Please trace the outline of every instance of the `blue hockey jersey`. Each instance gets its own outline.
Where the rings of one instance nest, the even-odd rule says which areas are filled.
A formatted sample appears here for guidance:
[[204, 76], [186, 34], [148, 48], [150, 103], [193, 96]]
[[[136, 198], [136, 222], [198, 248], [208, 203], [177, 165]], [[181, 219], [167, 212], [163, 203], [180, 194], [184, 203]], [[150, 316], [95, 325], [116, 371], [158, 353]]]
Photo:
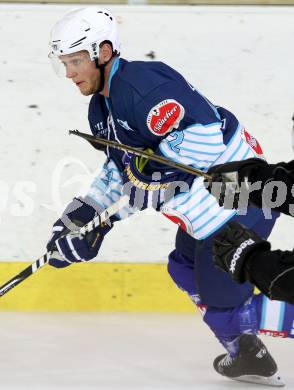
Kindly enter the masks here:
[[[94, 94], [89, 105], [89, 121], [92, 133], [97, 136], [106, 138], [142, 149], [151, 148], [157, 153], [175, 161], [206, 171], [212, 165], [229, 161], [246, 159], [252, 157], [261, 157], [262, 152], [257, 142], [240, 124], [234, 115], [226, 109], [214, 105], [192, 86], [175, 70], [160, 62], [145, 62], [139, 61], [129, 62], [123, 59], [116, 58], [112, 66], [108, 84], [110, 97], [106, 98], [98, 93]], [[162, 212], [173, 221], [177, 223], [195, 238], [204, 240], [236, 214], [235, 210], [224, 210], [205, 188], [201, 177], [196, 176], [189, 191], [180, 193], [163, 205]], [[105, 209], [122, 196], [122, 174], [132, 155], [109, 147], [107, 151], [107, 160], [100, 175], [93, 181], [89, 194], [93, 198]], [[133, 211], [125, 207], [119, 214], [118, 218], [125, 218]], [[154, 169], [163, 171], [171, 168], [153, 164]]]

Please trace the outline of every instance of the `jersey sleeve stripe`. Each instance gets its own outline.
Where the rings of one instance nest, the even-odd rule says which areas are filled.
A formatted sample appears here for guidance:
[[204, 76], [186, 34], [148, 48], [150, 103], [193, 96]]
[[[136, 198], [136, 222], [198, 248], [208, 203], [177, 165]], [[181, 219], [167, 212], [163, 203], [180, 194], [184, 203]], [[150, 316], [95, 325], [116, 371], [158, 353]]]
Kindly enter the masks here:
[[246, 159], [254, 156], [254, 154], [249, 148], [245, 153], [240, 160], [244, 160]]
[[211, 228], [201, 233], [201, 239], [205, 239], [210, 236], [219, 229], [231, 219], [237, 214], [237, 211], [232, 211], [228, 212], [230, 210], [224, 210], [227, 212], [225, 217], [222, 215], [223, 218], [222, 219], [221, 218], [219, 223], [215, 225], [211, 230]]
[[160, 151], [161, 151], [164, 156], [177, 162], [185, 164], [194, 166], [195, 168], [202, 169], [208, 168], [212, 163], [212, 161], [210, 160], [199, 160], [193, 157], [189, 156], [180, 156], [178, 155], [174, 152], [165, 144], [163, 146], [162, 142], [159, 146]]
[[221, 208], [216, 214], [211, 217], [204, 223], [195, 230], [197, 232], [201, 231], [204, 228], [208, 225], [214, 220], [218, 218], [223, 211]]
[[[204, 137], [209, 137], [218, 136], [219, 134], [219, 132], [205, 133], [200, 133], [196, 131], [192, 131], [188, 130], [187, 129], [191, 128], [189, 127], [184, 129], [185, 133], [195, 136]], [[194, 126], [190, 127], [192, 128], [194, 128]]]
[[[180, 207], [186, 204], [190, 200], [198, 193], [201, 191], [203, 191], [203, 188], [199, 187], [195, 192], [191, 193], [189, 193], [189, 195], [183, 202], [178, 204], [178, 207]], [[179, 198], [179, 197], [187, 195], [187, 193], [181, 193], [176, 196], [178, 200]], [[194, 204], [194, 201], [193, 202]]]
[[204, 142], [192, 140], [185, 138], [185, 143], [190, 144], [201, 145], [213, 147], [216, 146], [224, 146], [223, 142]]
[[[194, 223], [201, 218], [206, 215], [207, 218], [208, 211], [211, 211], [212, 207], [216, 209], [216, 211], [221, 212], [221, 210], [218, 211], [219, 208], [214, 206], [217, 206], [215, 202], [211, 199], [210, 198], [211, 203], [206, 205], [207, 207], [202, 211], [199, 213], [198, 213], [196, 217], [191, 220], [192, 223]], [[209, 219], [207, 223], [206, 221], [204, 225], [211, 221], [211, 219]], [[194, 230], [196, 232], [201, 229], [199, 228]]]
[[118, 196], [119, 197], [123, 196], [122, 195], [122, 193], [120, 191], [112, 189], [110, 192], [112, 194], [114, 194]]
[[238, 146], [235, 150], [233, 154], [229, 157], [228, 161], [233, 161], [235, 156], [236, 156], [242, 147], [244, 142], [243, 141], [242, 139]]
[[121, 180], [116, 179], [112, 178], [111, 182], [112, 180], [112, 183], [121, 183]]
[[[197, 211], [197, 215], [195, 218], [191, 219], [192, 224], [193, 223], [200, 218], [206, 213], [207, 213], [210, 208], [215, 204], [215, 200], [211, 198], [210, 194], [207, 194], [205, 197], [200, 200], [201, 201], [196, 204], [193, 204], [192, 208], [187, 212], [187, 215], [190, 215], [192, 211], [193, 212], [195, 216], [195, 209], [199, 209]], [[204, 202], [206, 202], [205, 207], [205, 208], [202, 212], [198, 213], [203, 209], [201, 208]], [[210, 204], [209, 202], [210, 200]]]
[[190, 149], [185, 147], [181, 147], [180, 149], [188, 152], [196, 154], [197, 156], [199, 155], [203, 155], [216, 156], [220, 155], [222, 151], [220, 152], [221, 151], [215, 152], [207, 152], [196, 150]]

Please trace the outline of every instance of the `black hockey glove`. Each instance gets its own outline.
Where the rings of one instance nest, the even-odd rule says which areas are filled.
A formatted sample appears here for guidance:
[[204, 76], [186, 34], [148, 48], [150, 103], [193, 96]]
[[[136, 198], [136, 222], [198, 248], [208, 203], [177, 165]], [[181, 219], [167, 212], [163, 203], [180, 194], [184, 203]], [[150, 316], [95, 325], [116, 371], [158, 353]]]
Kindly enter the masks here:
[[261, 238], [253, 231], [236, 222], [230, 222], [214, 237], [213, 250], [214, 262], [215, 266], [230, 274], [235, 281], [239, 283], [244, 283], [248, 278], [246, 275], [246, 262], [252, 254], [253, 255], [257, 251], [269, 250], [271, 246], [269, 242]]
[[63, 268], [75, 262], [89, 261], [97, 256], [99, 250], [105, 235], [110, 231], [116, 218], [112, 216], [107, 222], [97, 227], [85, 235], [79, 234], [79, 228], [93, 219], [100, 211], [94, 201], [90, 197], [84, 198], [76, 198], [68, 205], [61, 218], [57, 220], [53, 226], [52, 235], [47, 244], [47, 251], [50, 252], [49, 257], [49, 265], [58, 268]]
[[[209, 169], [207, 173], [212, 176], [211, 182], [206, 179], [205, 180], [206, 187], [211, 194], [217, 198], [220, 206], [224, 206], [225, 209], [237, 209], [240, 207], [247, 207], [248, 205], [248, 194], [248, 182], [252, 182], [255, 181], [252, 174], [255, 170], [264, 170], [268, 165], [265, 161], [257, 158], [253, 158], [240, 161], [235, 161], [213, 166]], [[242, 199], [242, 192], [244, 188], [244, 197], [246, 198]]]

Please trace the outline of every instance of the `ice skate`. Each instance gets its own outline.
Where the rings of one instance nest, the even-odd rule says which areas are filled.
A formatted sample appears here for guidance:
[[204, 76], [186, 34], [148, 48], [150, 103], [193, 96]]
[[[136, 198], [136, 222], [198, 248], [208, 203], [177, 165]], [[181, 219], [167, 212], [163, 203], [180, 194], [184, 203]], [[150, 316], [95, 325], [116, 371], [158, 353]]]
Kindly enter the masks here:
[[244, 334], [239, 337], [239, 352], [237, 356], [233, 357], [229, 354], [222, 354], [215, 359], [213, 364], [216, 371], [220, 374], [234, 380], [272, 386], [284, 386], [285, 384], [278, 373], [278, 369], [274, 360], [261, 340], [256, 335], [250, 334]]

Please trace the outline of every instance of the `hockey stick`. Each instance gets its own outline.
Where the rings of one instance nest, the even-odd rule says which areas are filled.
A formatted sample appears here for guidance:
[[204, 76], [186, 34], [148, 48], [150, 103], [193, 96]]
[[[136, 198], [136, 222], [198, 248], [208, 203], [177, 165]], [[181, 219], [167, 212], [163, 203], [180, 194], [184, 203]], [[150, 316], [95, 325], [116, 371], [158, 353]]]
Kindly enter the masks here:
[[211, 176], [200, 170], [184, 164], [175, 162], [175, 161], [166, 158], [158, 155], [152, 154], [134, 147], [109, 140], [91, 135], [89, 134], [83, 133], [77, 130], [69, 130], [69, 134], [76, 135], [87, 140], [90, 144], [96, 143], [100, 144], [114, 148], [130, 152], [138, 156], [144, 157], [150, 160], [158, 162], [172, 167], [191, 174], [204, 177], [211, 182]]
[[[13, 288], [22, 282], [31, 275], [47, 264], [49, 260], [49, 254], [48, 252], [33, 263], [0, 287], [0, 297], [1, 297]], [[82, 227], [78, 232], [83, 235], [90, 232], [95, 228], [100, 225], [107, 220], [121, 209], [127, 205], [129, 201], [129, 197], [126, 195], [124, 195], [115, 203], [109, 207], [91, 221]]]

